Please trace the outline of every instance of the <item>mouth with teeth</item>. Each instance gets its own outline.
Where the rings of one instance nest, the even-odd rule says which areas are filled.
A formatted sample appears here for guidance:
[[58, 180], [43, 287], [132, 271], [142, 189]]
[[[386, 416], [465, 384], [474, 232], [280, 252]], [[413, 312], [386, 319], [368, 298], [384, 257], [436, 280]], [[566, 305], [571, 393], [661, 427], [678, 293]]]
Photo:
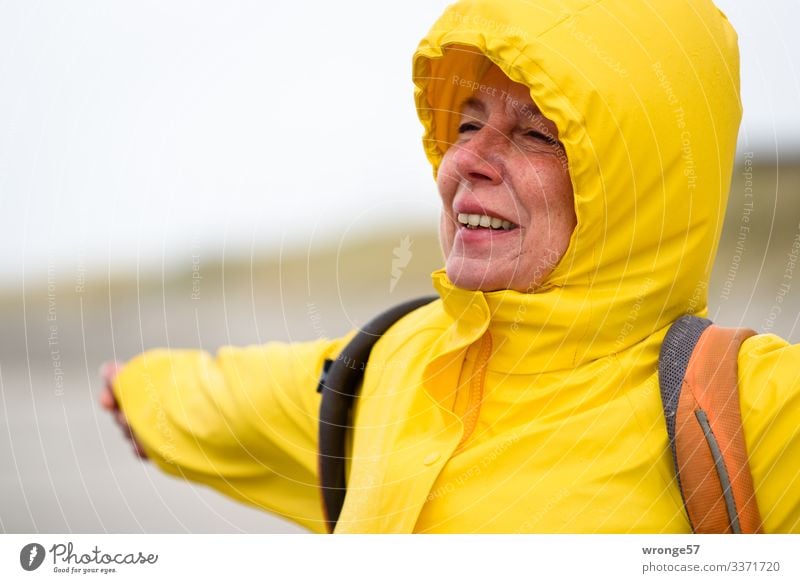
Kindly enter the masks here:
[[514, 229], [517, 226], [509, 221], [498, 218], [485, 215], [462, 213], [458, 213], [457, 218], [458, 223], [465, 226], [468, 229], [479, 229], [502, 230], [506, 231]]

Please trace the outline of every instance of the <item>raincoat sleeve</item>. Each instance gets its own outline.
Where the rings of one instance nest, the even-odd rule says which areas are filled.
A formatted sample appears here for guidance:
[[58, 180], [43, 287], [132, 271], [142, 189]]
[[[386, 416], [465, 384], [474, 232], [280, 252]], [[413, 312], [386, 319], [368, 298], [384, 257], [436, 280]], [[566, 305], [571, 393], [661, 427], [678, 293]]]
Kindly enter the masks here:
[[325, 358], [335, 358], [350, 336], [339, 339], [287, 344], [271, 343], [259, 346], [220, 348], [215, 357], [204, 351], [159, 349], [147, 351], [128, 362], [114, 380], [113, 389], [122, 410], [149, 458], [166, 472], [208, 485], [238, 500], [275, 513], [317, 532], [325, 531], [317, 475], [317, 437], [320, 397], [316, 389]]
[[741, 407], [745, 437], [756, 494], [766, 533], [800, 533], [800, 345], [791, 345], [775, 335], [763, 334], [749, 338], [743, 345], [738, 357]]

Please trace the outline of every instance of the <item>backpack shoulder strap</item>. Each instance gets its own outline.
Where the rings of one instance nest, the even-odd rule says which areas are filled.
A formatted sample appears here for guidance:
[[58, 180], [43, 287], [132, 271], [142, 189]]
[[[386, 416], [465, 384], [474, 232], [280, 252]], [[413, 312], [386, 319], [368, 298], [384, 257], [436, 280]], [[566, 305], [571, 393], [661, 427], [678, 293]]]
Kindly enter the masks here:
[[434, 300], [439, 296], [425, 296], [398, 305], [382, 313], [366, 324], [349, 342], [334, 361], [327, 360], [316, 391], [322, 393], [320, 412], [318, 470], [322, 495], [323, 509], [329, 532], [334, 530], [344, 503], [346, 493], [345, 472], [345, 440], [347, 432], [350, 428], [350, 412], [362, 382], [367, 363], [373, 346], [390, 327], [407, 314]]
[[743, 432], [739, 402], [737, 357], [741, 344], [756, 332], [746, 329], [721, 328], [704, 318], [684, 316], [672, 325], [665, 338], [659, 355], [659, 382], [670, 444], [678, 482], [692, 529], [697, 533], [762, 533], [762, 523], [756, 500]]

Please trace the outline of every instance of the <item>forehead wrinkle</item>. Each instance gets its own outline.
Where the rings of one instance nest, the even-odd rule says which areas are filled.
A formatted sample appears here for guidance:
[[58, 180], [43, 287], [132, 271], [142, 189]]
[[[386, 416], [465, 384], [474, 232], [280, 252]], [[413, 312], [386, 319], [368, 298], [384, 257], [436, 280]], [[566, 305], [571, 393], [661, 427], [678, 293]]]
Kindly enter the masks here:
[[485, 114], [487, 109], [486, 105], [480, 98], [473, 96], [466, 99], [462, 104], [460, 110], [462, 114], [466, 109], [471, 108], [479, 111], [480, 113]]
[[520, 120], [533, 121], [543, 117], [543, 115], [538, 107], [526, 92], [527, 99], [524, 100], [515, 98], [508, 94], [504, 94], [504, 107], [507, 114], [515, 117]]

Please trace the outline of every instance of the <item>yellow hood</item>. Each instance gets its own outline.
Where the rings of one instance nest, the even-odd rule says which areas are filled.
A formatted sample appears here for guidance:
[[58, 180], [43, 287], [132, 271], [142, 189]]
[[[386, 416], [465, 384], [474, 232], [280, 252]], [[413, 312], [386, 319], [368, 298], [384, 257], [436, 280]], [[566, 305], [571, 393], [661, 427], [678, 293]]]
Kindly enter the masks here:
[[526, 325], [559, 326], [559, 345], [569, 347], [571, 364], [597, 358], [635, 344], [687, 312], [704, 315], [707, 305], [707, 285], [723, 221], [741, 115], [737, 35], [724, 16], [710, 1], [568, 0], [503, 0], [464, 0], [450, 6], [419, 45], [413, 60], [416, 104], [425, 130], [423, 142], [434, 172], [453, 137], [459, 109], [468, 92], [461, 80], [479, 80], [489, 58], [513, 80], [529, 86], [533, 101], [556, 125], [568, 158], [578, 221], [567, 252], [544, 286], [529, 297], [513, 292], [486, 294], [526, 305]]

